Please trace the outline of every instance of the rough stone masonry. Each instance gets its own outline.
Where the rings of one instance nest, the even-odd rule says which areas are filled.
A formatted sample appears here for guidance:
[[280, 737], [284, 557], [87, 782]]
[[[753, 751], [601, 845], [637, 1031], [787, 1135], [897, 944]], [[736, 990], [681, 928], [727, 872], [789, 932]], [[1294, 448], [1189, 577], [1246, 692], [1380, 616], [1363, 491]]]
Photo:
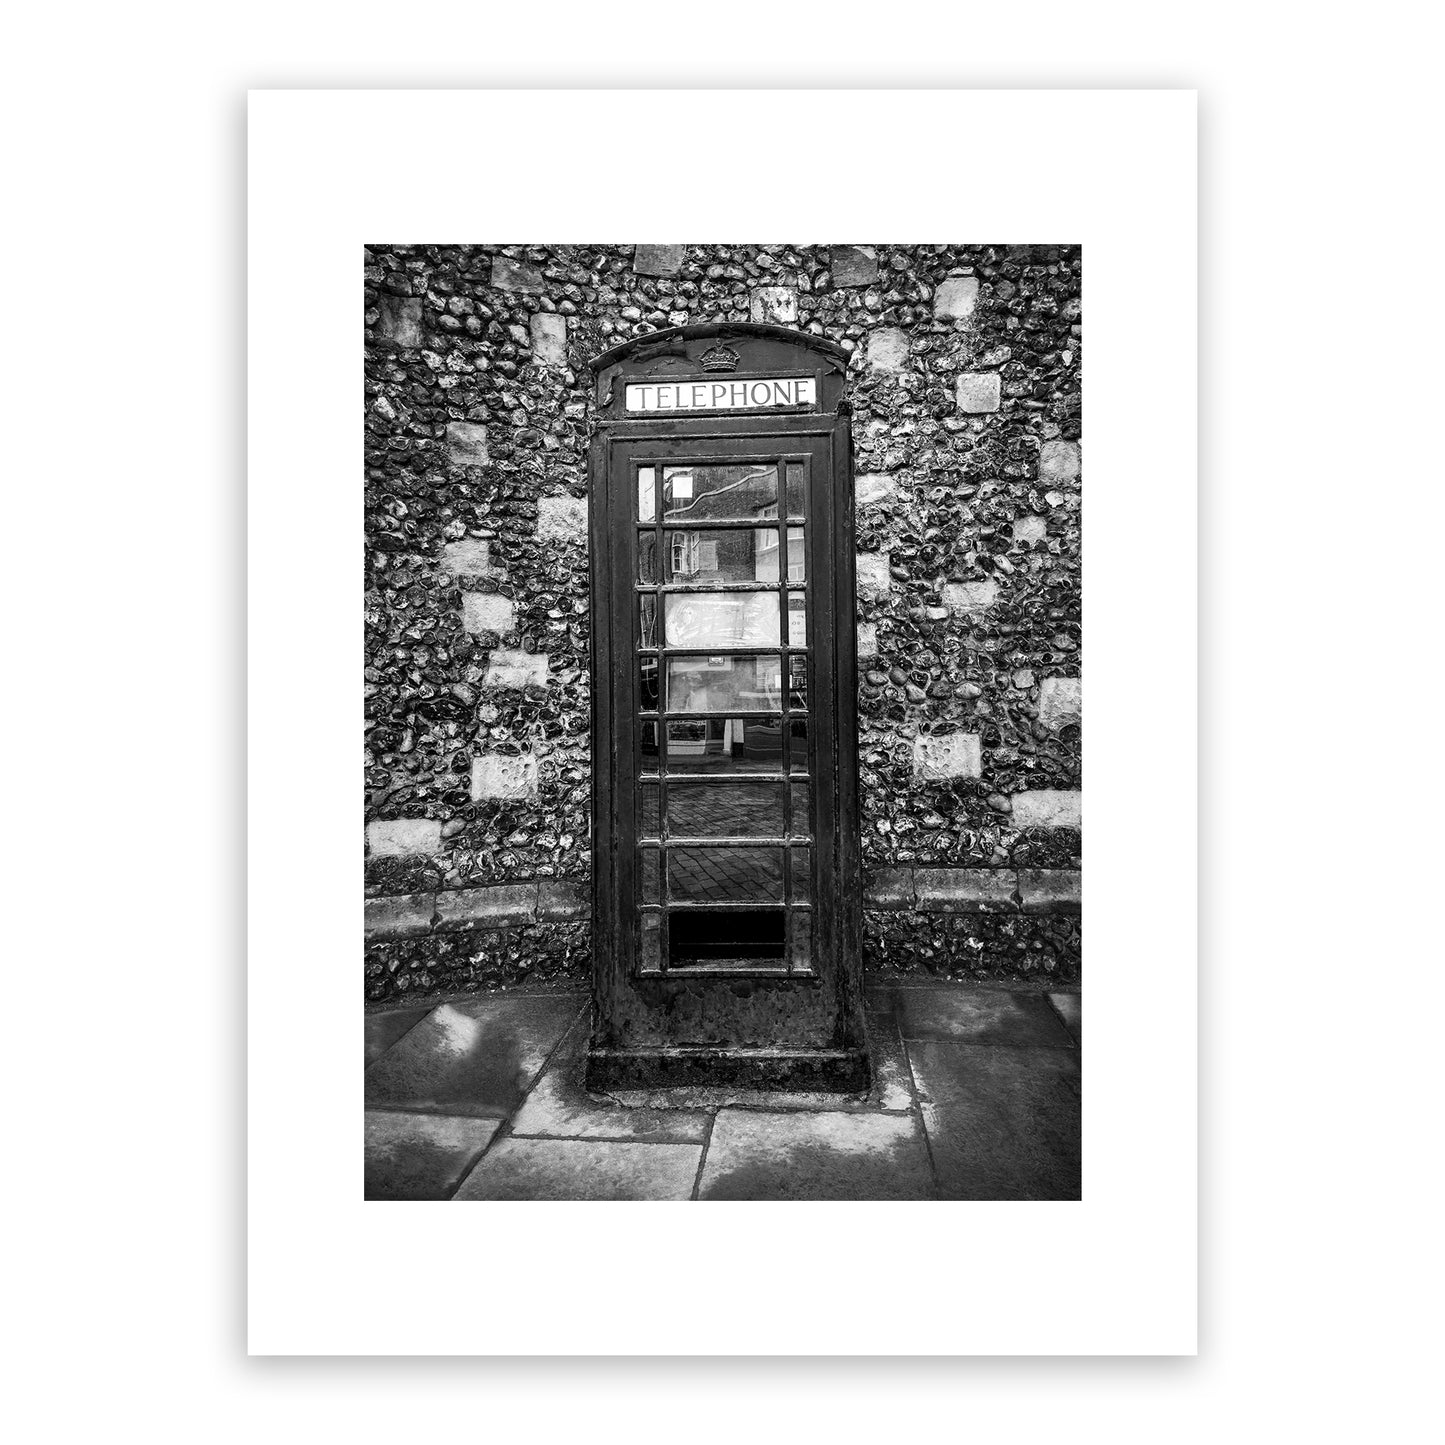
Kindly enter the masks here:
[[861, 831], [868, 885], [864, 965], [872, 970], [1057, 983], [1078, 980], [1081, 799], [1080, 538], [1081, 252], [1066, 245], [668, 246], [372, 246], [365, 251], [367, 996], [373, 1000], [586, 976], [588, 964], [589, 647], [586, 518], [589, 358], [631, 336], [692, 322], [761, 320], [827, 336], [847, 348], [857, 489]]

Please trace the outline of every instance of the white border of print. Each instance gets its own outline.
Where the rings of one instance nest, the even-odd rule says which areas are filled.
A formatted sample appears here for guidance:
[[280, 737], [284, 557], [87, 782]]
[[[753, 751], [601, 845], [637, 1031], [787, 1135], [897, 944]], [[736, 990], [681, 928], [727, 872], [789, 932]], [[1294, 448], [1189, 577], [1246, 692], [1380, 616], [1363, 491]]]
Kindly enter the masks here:
[[[1195, 99], [1190, 91], [753, 91], [728, 113], [732, 155], [765, 157], [810, 114], [837, 131], [807, 165], [692, 165], [682, 133], [651, 122], [697, 106], [697, 92], [263, 91], [250, 96], [249, 631], [249, 1345], [256, 1354], [1192, 1354], [1196, 1344], [1195, 729]], [[1074, 1204], [365, 1204], [361, 1191], [359, 791], [355, 758], [360, 714], [361, 246], [386, 241], [614, 242], [640, 239], [1082, 242], [1087, 352], [1084, 398], [1088, 828], [1086, 845], [1088, 1038], [1084, 1054], [1084, 1200]], [[600, 105], [610, 134], [648, 133], [648, 155], [620, 176], [578, 154], [578, 137], [597, 129]], [[466, 139], [507, 134], [474, 170]], [[398, 1268], [378, 1267], [381, 1238], [394, 1242]]]

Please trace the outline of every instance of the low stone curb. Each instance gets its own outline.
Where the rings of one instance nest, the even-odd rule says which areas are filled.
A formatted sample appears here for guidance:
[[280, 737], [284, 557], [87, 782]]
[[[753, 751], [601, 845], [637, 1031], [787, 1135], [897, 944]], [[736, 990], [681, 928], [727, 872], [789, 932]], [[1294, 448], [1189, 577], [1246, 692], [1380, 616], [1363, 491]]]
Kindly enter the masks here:
[[[367, 941], [421, 937], [429, 934], [501, 929], [539, 923], [587, 920], [591, 913], [590, 888], [575, 881], [541, 880], [532, 882], [369, 898], [365, 902], [365, 934]], [[864, 907], [869, 910], [954, 914], [1016, 913], [1078, 916], [1081, 912], [1081, 873], [1077, 870], [1002, 870], [907, 867], [880, 869], [870, 874], [864, 893]]]
[[570, 881], [542, 880], [533, 882], [369, 898], [365, 900], [365, 935], [367, 942], [425, 936], [429, 934], [501, 929], [543, 922], [573, 921], [590, 917], [590, 895], [587, 885]]

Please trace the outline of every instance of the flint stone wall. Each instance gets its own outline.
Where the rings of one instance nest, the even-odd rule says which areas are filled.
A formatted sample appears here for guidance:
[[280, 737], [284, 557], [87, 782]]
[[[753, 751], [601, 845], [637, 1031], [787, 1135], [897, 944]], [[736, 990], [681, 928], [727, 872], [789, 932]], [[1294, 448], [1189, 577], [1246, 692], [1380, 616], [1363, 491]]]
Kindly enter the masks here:
[[[858, 243], [831, 247], [747, 246], [371, 246], [365, 256], [367, 895], [408, 920], [404, 937], [373, 936], [366, 972], [369, 997], [457, 990], [588, 971], [585, 916], [421, 930], [416, 899], [497, 885], [588, 885], [588, 603], [585, 513], [591, 398], [586, 359], [631, 336], [688, 322], [779, 318], [849, 349], [855, 470], [871, 478], [858, 511], [860, 682], [861, 831], [869, 878], [938, 870], [1071, 871], [1079, 866], [1079, 787], [1080, 252], [1066, 246], [889, 246]], [[1076, 976], [1078, 919], [1050, 914], [933, 912], [911, 905], [865, 911], [866, 964], [982, 977]], [[527, 786], [488, 791], [491, 776], [526, 778]]]

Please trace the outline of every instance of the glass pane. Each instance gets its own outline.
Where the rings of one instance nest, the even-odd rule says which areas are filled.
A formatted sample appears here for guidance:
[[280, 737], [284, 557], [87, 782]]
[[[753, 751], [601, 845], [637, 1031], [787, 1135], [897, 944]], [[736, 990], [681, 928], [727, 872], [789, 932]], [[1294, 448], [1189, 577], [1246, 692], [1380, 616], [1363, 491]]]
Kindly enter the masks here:
[[806, 598], [804, 592], [788, 592], [788, 646], [804, 648], [807, 644]]
[[776, 528], [710, 529], [671, 530], [664, 533], [666, 581], [672, 584], [765, 581], [778, 581], [779, 534]]
[[657, 627], [657, 597], [652, 594], [644, 594], [638, 598], [639, 610], [639, 647], [652, 648], [659, 646]]
[[779, 787], [756, 784], [719, 783], [702, 786], [676, 786], [669, 790], [667, 809], [669, 837], [780, 837], [783, 832], [782, 794]]
[[654, 531], [638, 532], [638, 581], [644, 583], [656, 583], [658, 580], [656, 564], [656, 537]]
[[793, 836], [811, 836], [812, 830], [810, 808], [810, 785], [806, 783], [793, 783], [792, 788], [792, 807], [791, 830]]
[[647, 838], [656, 838], [660, 836], [659, 819], [659, 787], [652, 783], [643, 783], [640, 792], [639, 831], [641, 836]]
[[788, 532], [788, 571], [787, 580], [791, 582], [801, 582], [805, 580], [806, 571], [805, 564], [805, 529], [801, 527], [789, 527]]
[[638, 472], [638, 520], [645, 522], [653, 521], [655, 517], [655, 474], [654, 467], [641, 467]]
[[791, 849], [791, 880], [794, 900], [806, 902], [811, 899], [811, 849], [806, 847]]
[[639, 684], [638, 709], [642, 712], [652, 712], [657, 710], [659, 699], [659, 690], [660, 670], [658, 658], [654, 656], [643, 656], [638, 659], [639, 671]]
[[807, 727], [807, 718], [792, 716], [789, 721], [790, 739], [789, 756], [790, 770], [806, 771], [808, 766]]
[[798, 463], [787, 463], [786, 500], [789, 518], [801, 519], [805, 518], [805, 481], [804, 464]]
[[639, 965], [642, 970], [648, 972], [659, 972], [661, 963], [660, 936], [661, 913], [656, 912], [645, 912], [640, 915]]
[[710, 718], [667, 723], [667, 767], [670, 772], [725, 775], [738, 774], [780, 773], [782, 769], [781, 718], [776, 715], [765, 719]]
[[675, 911], [669, 915], [670, 967], [704, 966], [724, 971], [752, 966], [770, 959], [775, 965], [784, 958], [784, 913], [774, 909], [739, 909], [714, 912], [702, 911]]
[[639, 866], [641, 895], [643, 903], [657, 904], [659, 900], [660, 850], [654, 849], [639, 850]]
[[795, 711], [805, 711], [807, 707], [807, 658], [802, 656], [790, 656], [789, 661], [790, 689], [789, 694], [789, 708]]
[[664, 520], [745, 520], [777, 515], [778, 495], [777, 469], [774, 463], [712, 466], [664, 467]]
[[697, 902], [770, 902], [782, 897], [782, 850], [775, 848], [673, 848], [669, 849], [668, 867], [670, 895], [674, 901]]
[[738, 657], [723, 654], [706, 657], [668, 657], [667, 662], [667, 710], [672, 713], [717, 712], [764, 712], [781, 708], [781, 660], [778, 654]]
[[658, 724], [651, 722], [644, 722], [640, 728], [640, 772], [645, 775], [656, 775], [659, 770], [658, 741]]
[[791, 934], [789, 952], [789, 967], [796, 971], [812, 971], [811, 947], [812, 939], [812, 913], [808, 910], [794, 910], [791, 915]]
[[722, 648], [730, 646], [777, 646], [780, 640], [778, 598], [776, 592], [742, 592], [738, 593], [679, 593], [665, 594], [667, 644], [671, 647], [698, 648]]

